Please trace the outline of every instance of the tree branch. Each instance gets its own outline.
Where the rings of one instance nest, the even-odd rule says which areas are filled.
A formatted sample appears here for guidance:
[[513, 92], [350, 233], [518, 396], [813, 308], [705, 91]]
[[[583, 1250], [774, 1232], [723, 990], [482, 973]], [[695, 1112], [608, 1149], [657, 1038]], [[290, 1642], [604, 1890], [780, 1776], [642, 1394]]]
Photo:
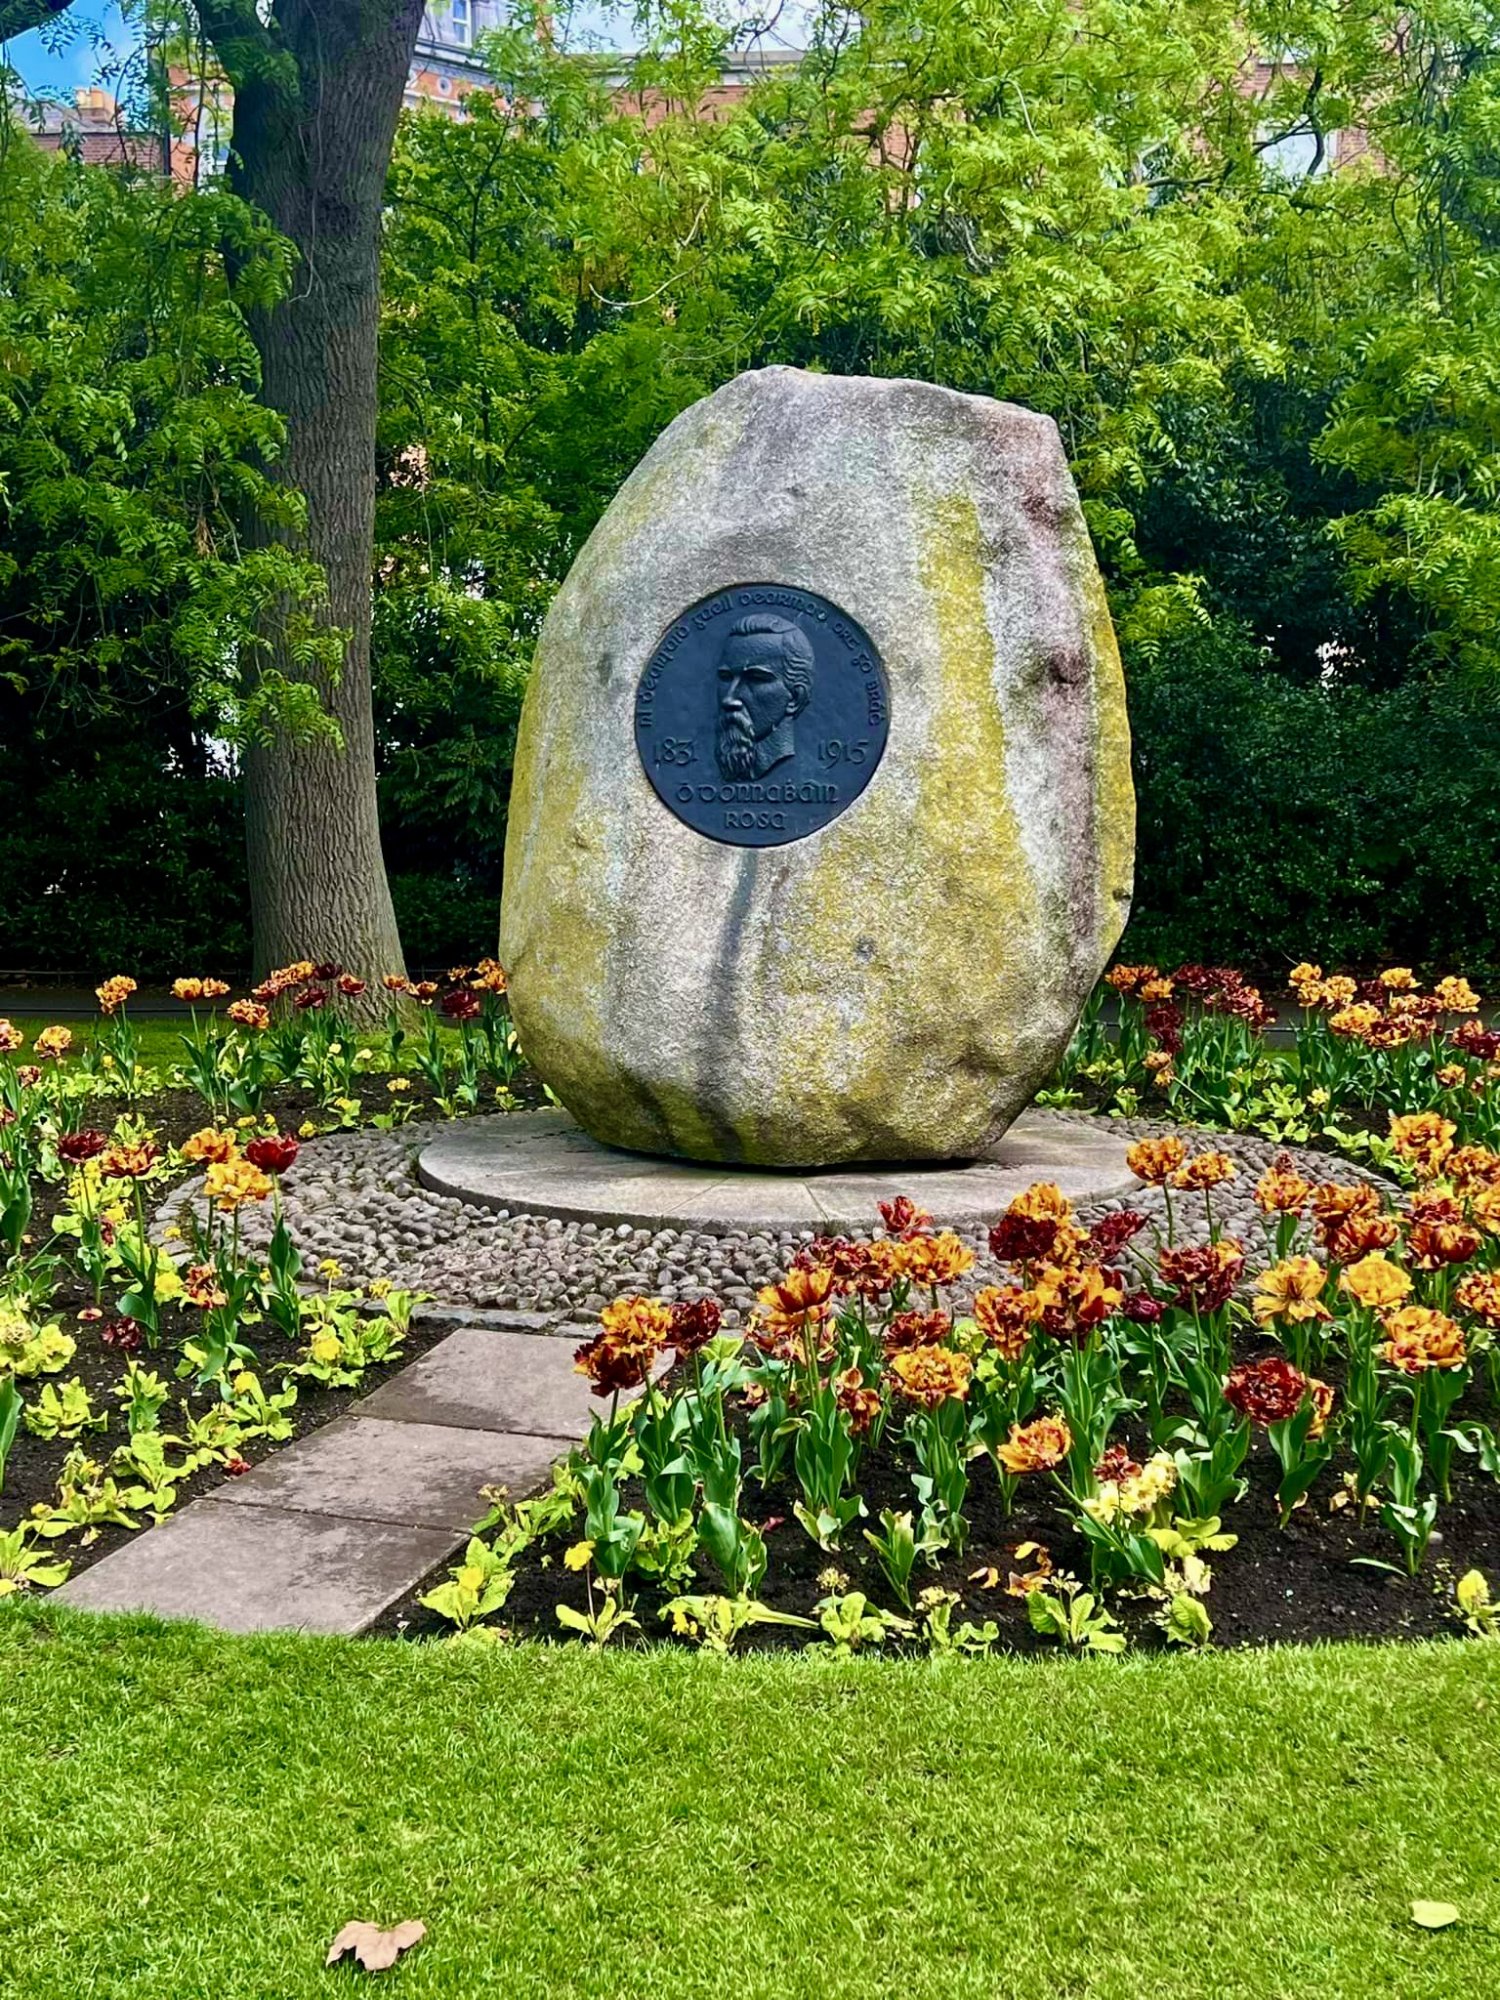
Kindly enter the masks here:
[[195, 0], [195, 8], [201, 25], [232, 87], [238, 92], [252, 81], [294, 102], [298, 93], [298, 74], [294, 57], [284, 48], [260, 14], [254, 0]]
[[72, 0], [0, 0], [0, 42], [7, 41], [59, 17], [72, 4]]

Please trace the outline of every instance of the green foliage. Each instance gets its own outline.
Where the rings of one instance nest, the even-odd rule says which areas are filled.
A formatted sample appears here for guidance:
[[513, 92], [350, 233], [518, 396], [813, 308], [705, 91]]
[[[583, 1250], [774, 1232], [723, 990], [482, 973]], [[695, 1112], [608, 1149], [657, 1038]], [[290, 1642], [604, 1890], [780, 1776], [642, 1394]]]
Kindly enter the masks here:
[[[1063, 1659], [974, 1661], [961, 1673], [934, 1673], [926, 1661], [757, 1656], [725, 1663], [664, 1649], [452, 1649], [284, 1633], [237, 1637], [188, 1623], [99, 1618], [24, 1596], [0, 1617], [7, 1760], [0, 1857], [13, 1901], [30, 1916], [25, 1949], [7, 1964], [8, 2000], [160, 2000], [167, 1953], [221, 2000], [323, 2000], [342, 1989], [464, 2000], [481, 1993], [703, 1996], [722, 1975], [705, 1961], [705, 1911], [718, 1911], [744, 2000], [821, 1987], [832, 1995], [1150, 1994], [1156, 2000], [1263, 2000], [1267, 1992], [1446, 2000], [1492, 1990], [1500, 1892], [1492, 1860], [1500, 1819], [1484, 1731], [1500, 1698], [1500, 1648], [1450, 1644], [1238, 1649], [1196, 1658], [1141, 1653], [1100, 1674]], [[409, 1912], [428, 1921], [431, 1943], [373, 1983], [324, 1970], [324, 1946], [349, 1913], [367, 1909], [383, 1923]], [[1437, 1937], [1411, 1929], [1409, 1898], [1453, 1898], [1463, 1921]], [[579, 1870], [608, 1862], [607, 1922], [579, 1922]], [[646, 1894], [624, 1872], [635, 1856], [651, 1871]], [[898, 1871], [903, 1922], [890, 1921]]]
[[681, 1595], [672, 1599], [658, 1611], [661, 1618], [670, 1621], [674, 1636], [686, 1639], [708, 1653], [727, 1655], [742, 1631], [750, 1626], [771, 1625], [809, 1629], [813, 1621], [781, 1611], [749, 1598], [731, 1598], [720, 1595]]
[[1216, 628], [1176, 636], [1132, 676], [1131, 698], [1139, 805], [1138, 874], [1143, 893], [1121, 952], [1133, 959], [1295, 964], [1311, 937], [1327, 963], [1465, 964], [1479, 980], [1500, 963], [1500, 927], [1492, 887], [1493, 856], [1500, 843], [1500, 743], [1493, 726], [1494, 690], [1463, 676], [1415, 677], [1393, 688], [1295, 683], [1242, 633]]
[[518, 1546], [510, 1539], [502, 1536], [492, 1545], [475, 1536], [470, 1539], [462, 1562], [452, 1569], [447, 1580], [423, 1596], [420, 1602], [453, 1624], [459, 1633], [468, 1631], [474, 1623], [503, 1608], [513, 1586]]
[[1092, 1593], [1081, 1588], [1075, 1579], [1063, 1575], [1054, 1579], [1052, 1588], [1039, 1588], [1028, 1593], [1026, 1603], [1029, 1621], [1034, 1631], [1046, 1638], [1053, 1638], [1070, 1651], [1095, 1654], [1117, 1654], [1124, 1651], [1129, 1641], [1106, 1606]]
[[[238, 526], [247, 509], [290, 528], [302, 515], [301, 497], [267, 471], [282, 445], [280, 421], [255, 398], [259, 370], [243, 312], [275, 301], [290, 280], [289, 248], [249, 207], [215, 186], [186, 198], [152, 178], [99, 173], [29, 146], [3, 106], [0, 130], [0, 348], [7, 362], [0, 397], [0, 499], [7, 524], [0, 567], [0, 671], [13, 694], [46, 708], [48, 725], [171, 691], [223, 734], [255, 735], [273, 715], [316, 730], [305, 690], [286, 689], [260, 675], [262, 618], [273, 604], [317, 601], [321, 576], [281, 545], [246, 546]], [[308, 617], [302, 642], [317, 646]]]
[[280, 446], [279, 422], [256, 399], [257, 364], [242, 309], [273, 298], [289, 277], [285, 246], [252, 211], [216, 187], [184, 199], [147, 177], [100, 171], [37, 151], [0, 101], [0, 826], [0, 957], [6, 964], [72, 968], [119, 956], [142, 970], [168, 971], [208, 949], [223, 963], [247, 957], [243, 843], [227, 742], [254, 733], [273, 710], [314, 729], [320, 719], [258, 674], [260, 617], [274, 600], [313, 605], [321, 589], [317, 572], [282, 548], [247, 548], [239, 535], [240, 512], [254, 503], [274, 519], [296, 519], [301, 500], [269, 473]]
[[1474, 1637], [1491, 1641], [1500, 1640], [1500, 1602], [1492, 1596], [1486, 1577], [1476, 1569], [1470, 1569], [1454, 1585], [1454, 1614]]

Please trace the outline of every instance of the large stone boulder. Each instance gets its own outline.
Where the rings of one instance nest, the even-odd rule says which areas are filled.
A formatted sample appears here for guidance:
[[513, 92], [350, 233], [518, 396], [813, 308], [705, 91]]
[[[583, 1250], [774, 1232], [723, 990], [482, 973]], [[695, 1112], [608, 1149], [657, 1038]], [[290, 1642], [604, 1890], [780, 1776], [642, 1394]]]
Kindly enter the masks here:
[[980, 1157], [1026, 1105], [1061, 1053], [1129, 911], [1135, 822], [1122, 672], [1100, 577], [1054, 423], [1028, 410], [914, 381], [833, 377], [775, 368], [744, 374], [675, 419], [628, 479], [576, 561], [545, 622], [520, 725], [508, 833], [500, 946], [521, 1043], [538, 1073], [591, 1134], [619, 1146], [713, 1161], [792, 1166]]

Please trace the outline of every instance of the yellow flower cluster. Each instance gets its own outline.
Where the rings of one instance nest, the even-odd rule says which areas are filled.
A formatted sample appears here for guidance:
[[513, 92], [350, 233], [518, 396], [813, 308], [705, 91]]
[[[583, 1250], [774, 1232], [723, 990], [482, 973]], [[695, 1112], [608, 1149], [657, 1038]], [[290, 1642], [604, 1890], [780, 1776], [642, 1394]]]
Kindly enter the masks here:
[[1281, 1154], [1262, 1174], [1257, 1182], [1254, 1194], [1256, 1205], [1264, 1213], [1300, 1214], [1313, 1191], [1313, 1184], [1296, 1171], [1289, 1155]]
[[1328, 1025], [1331, 1032], [1347, 1039], [1363, 1040], [1368, 1038], [1382, 1018], [1381, 1011], [1370, 1003], [1358, 1003], [1343, 1007], [1329, 1015]]
[[1332, 1315], [1320, 1299], [1326, 1276], [1324, 1269], [1313, 1257], [1297, 1254], [1271, 1266], [1257, 1276], [1252, 1308], [1255, 1319], [1263, 1325], [1278, 1321], [1297, 1323], [1327, 1320]]
[[[1304, 1008], [1347, 1009], [1358, 991], [1355, 980], [1342, 974], [1325, 979], [1319, 965], [1304, 962], [1293, 968], [1289, 978], [1289, 988]], [[1482, 1003], [1465, 977], [1448, 975], [1435, 984], [1431, 997], [1440, 1011], [1455, 1014], [1476, 1014]], [[1393, 1012], [1402, 1012], [1401, 1002], [1416, 1002], [1421, 989], [1411, 967], [1386, 968], [1378, 977], [1378, 983], [1389, 997]]]
[[1395, 1153], [1410, 1164], [1421, 1178], [1432, 1178], [1441, 1172], [1452, 1150], [1456, 1127], [1452, 1121], [1434, 1111], [1405, 1115], [1389, 1114], [1389, 1139]]
[[1455, 1296], [1458, 1304], [1492, 1326], [1500, 1328], [1500, 1271], [1475, 1271], [1466, 1275], [1457, 1288]]
[[996, 1455], [1007, 1471], [1018, 1475], [1053, 1469], [1065, 1459], [1073, 1443], [1069, 1427], [1061, 1417], [1042, 1417], [1024, 1426], [1012, 1424], [1007, 1442], [999, 1447]]
[[655, 1349], [665, 1344], [671, 1334], [672, 1320], [671, 1308], [662, 1300], [642, 1295], [619, 1297], [601, 1309], [599, 1317], [602, 1330], [618, 1345]]
[[209, 1164], [205, 1180], [204, 1194], [224, 1213], [231, 1213], [247, 1203], [265, 1201], [272, 1195], [274, 1183], [272, 1179], [243, 1158], [235, 1157]]
[[315, 969], [313, 960], [302, 960], [272, 970], [255, 990], [255, 997], [265, 1002], [275, 1001], [312, 978]]
[[1066, 1266], [1044, 1263], [1033, 1272], [1033, 1294], [1039, 1318], [1045, 1316], [1046, 1324], [1059, 1332], [1091, 1328], [1118, 1311], [1124, 1300], [1124, 1289], [1116, 1274], [1096, 1265]]
[[1140, 1140], [1128, 1147], [1125, 1155], [1127, 1168], [1136, 1178], [1149, 1185], [1163, 1186], [1177, 1174], [1187, 1160], [1187, 1147], [1182, 1140], [1173, 1136]]
[[954, 1232], [946, 1231], [936, 1234], [915, 1236], [901, 1246], [901, 1267], [914, 1284], [932, 1287], [950, 1284], [972, 1267], [975, 1261], [974, 1253]]
[[1482, 1144], [1465, 1145], [1452, 1152], [1445, 1163], [1444, 1176], [1461, 1194], [1482, 1191], [1500, 1184], [1500, 1155]]
[[901, 1391], [910, 1400], [930, 1410], [949, 1398], [963, 1399], [967, 1394], [973, 1365], [968, 1355], [940, 1346], [923, 1345], [899, 1351], [890, 1358], [888, 1365]]
[[1447, 1315], [1435, 1309], [1411, 1304], [1386, 1314], [1382, 1320], [1387, 1339], [1382, 1351], [1385, 1359], [1395, 1368], [1406, 1374], [1419, 1374], [1433, 1368], [1450, 1369], [1463, 1366], [1467, 1358], [1463, 1329]]
[[1121, 1517], [1143, 1519], [1174, 1491], [1177, 1481], [1177, 1468], [1170, 1454], [1158, 1451], [1145, 1465], [1120, 1481], [1103, 1480], [1096, 1493], [1082, 1501], [1083, 1510], [1105, 1526]]
[[1377, 1251], [1346, 1267], [1339, 1275], [1339, 1289], [1365, 1308], [1382, 1311], [1397, 1306], [1411, 1291], [1413, 1281], [1405, 1271]]
[[99, 1170], [102, 1177], [108, 1179], [142, 1179], [151, 1173], [160, 1156], [157, 1146], [149, 1139], [118, 1143], [108, 1148], [101, 1157]]
[[1304, 1008], [1334, 1009], [1344, 1007], [1354, 998], [1357, 986], [1353, 979], [1343, 975], [1335, 975], [1325, 980], [1320, 966], [1305, 962], [1293, 968], [1289, 978], [1289, 987]]
[[1482, 1002], [1466, 979], [1460, 976], [1449, 976], [1438, 981], [1433, 990], [1433, 996], [1440, 1004], [1443, 1010], [1450, 1013], [1472, 1014], [1478, 1012]]
[[763, 1337], [775, 1344], [797, 1340], [809, 1323], [815, 1324], [829, 1315], [834, 1291], [834, 1275], [826, 1269], [801, 1270], [793, 1268], [779, 1281], [758, 1290], [757, 1309], [752, 1322], [752, 1337]]
[[180, 1150], [183, 1159], [196, 1164], [225, 1164], [238, 1156], [238, 1143], [233, 1133], [209, 1127], [199, 1130], [182, 1143]]
[[1016, 1286], [982, 1288], [974, 1297], [974, 1318], [980, 1331], [1002, 1360], [1008, 1363], [1018, 1362], [1026, 1352], [1032, 1329], [1040, 1317], [1041, 1307], [1035, 1293]]
[[180, 978], [173, 982], [172, 989], [173, 996], [180, 1001], [191, 1003], [219, 998], [229, 993], [232, 988], [224, 982], [216, 979]]

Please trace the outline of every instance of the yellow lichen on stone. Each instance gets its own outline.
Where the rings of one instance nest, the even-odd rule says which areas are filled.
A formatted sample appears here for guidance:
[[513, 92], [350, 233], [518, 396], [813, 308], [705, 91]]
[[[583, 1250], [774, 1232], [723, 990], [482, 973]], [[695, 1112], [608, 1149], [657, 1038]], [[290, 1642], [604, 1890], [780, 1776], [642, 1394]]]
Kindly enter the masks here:
[[[940, 650], [940, 682], [933, 695], [930, 734], [919, 813], [930, 855], [927, 872], [934, 908], [929, 924], [941, 955], [933, 974], [972, 994], [989, 1021], [999, 1063], [1010, 1060], [1008, 1024], [1024, 1016], [1023, 991], [1039, 920], [1037, 886], [1023, 849], [1018, 821], [1008, 786], [1004, 719], [996, 683], [995, 646], [987, 615], [984, 562], [977, 509], [968, 495], [947, 495], [930, 499], [919, 562], [919, 578], [932, 599]], [[969, 921], [943, 923], [941, 906], [953, 907], [962, 895]], [[975, 967], [972, 944], [976, 936], [990, 940], [987, 966]], [[950, 873], [946, 880], [938, 871], [945, 855]]]
[[1089, 616], [1095, 709], [1094, 847], [1096, 852], [1101, 951], [1111, 951], [1127, 919], [1133, 887], [1136, 807], [1133, 785], [1125, 676], [1102, 578], [1091, 558], [1085, 588]]
[[559, 1072], [553, 1061], [554, 1047], [566, 1047], [569, 1071], [589, 1049], [601, 1059], [586, 1066], [606, 1072], [604, 998], [610, 934], [586, 883], [571, 883], [570, 853], [582, 835], [585, 848], [604, 841], [603, 825], [590, 829], [587, 808], [588, 777], [581, 763], [565, 754], [569, 731], [541, 712], [546, 691], [539, 687], [525, 702], [517, 739], [505, 860], [506, 894], [499, 951], [511, 975], [517, 1027], [522, 1042], [543, 1074]]

